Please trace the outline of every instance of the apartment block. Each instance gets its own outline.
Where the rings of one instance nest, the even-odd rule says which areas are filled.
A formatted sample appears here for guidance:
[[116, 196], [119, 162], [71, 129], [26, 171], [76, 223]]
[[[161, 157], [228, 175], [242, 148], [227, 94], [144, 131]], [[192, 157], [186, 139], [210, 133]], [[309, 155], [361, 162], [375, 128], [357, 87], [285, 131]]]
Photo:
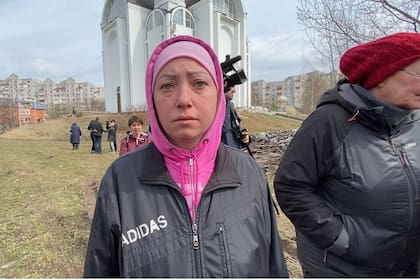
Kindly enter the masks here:
[[91, 110], [92, 103], [96, 101], [104, 101], [104, 91], [103, 87], [99, 87], [87, 82], [77, 82], [71, 77], [58, 83], [54, 83], [50, 78], [43, 81], [30, 78], [20, 78], [15, 74], [11, 74], [6, 80], [0, 80], [0, 98], [8, 98], [14, 100], [22, 100], [46, 105], [49, 107], [53, 105], [68, 104], [79, 111], [84, 111]]
[[321, 94], [334, 85], [343, 76], [336, 71], [333, 71], [329, 73], [325, 73], [318, 71], [314, 71], [301, 75], [291, 76], [282, 81], [265, 82], [264, 80], [254, 81], [251, 84], [252, 106], [263, 106], [267, 108], [271, 108], [275, 107], [284, 110], [286, 104], [292, 106], [301, 111], [307, 113], [314, 109]]

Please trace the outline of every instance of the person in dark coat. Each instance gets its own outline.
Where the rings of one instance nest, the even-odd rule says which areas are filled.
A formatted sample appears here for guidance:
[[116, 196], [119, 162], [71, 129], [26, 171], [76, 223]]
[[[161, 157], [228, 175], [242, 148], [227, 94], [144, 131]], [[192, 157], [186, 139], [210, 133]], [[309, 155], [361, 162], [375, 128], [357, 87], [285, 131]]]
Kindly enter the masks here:
[[91, 148], [91, 153], [95, 153], [95, 144], [93, 134], [92, 124], [93, 124], [95, 120], [91, 120], [87, 128], [89, 131], [89, 133], [92, 145]]
[[73, 150], [75, 150], [79, 149], [80, 139], [82, 134], [80, 128], [76, 122], [73, 122], [71, 126], [69, 131], [70, 133], [70, 143], [72, 144], [73, 148]]
[[102, 135], [104, 131], [102, 124], [99, 119], [99, 117], [95, 117], [97, 118], [90, 124], [91, 131], [93, 138], [94, 153], [101, 154], [102, 150]]
[[420, 33], [397, 33], [350, 48], [341, 56], [340, 70], [347, 77], [322, 96], [316, 110], [303, 123], [290, 144], [279, 165], [274, 181], [276, 196], [281, 208], [295, 226], [298, 255], [305, 277], [415, 277], [419, 277], [420, 237]]
[[236, 91], [235, 86], [233, 86], [225, 93], [226, 101], [226, 113], [222, 129], [222, 142], [227, 145], [239, 149], [246, 150], [249, 143], [250, 143], [250, 139], [248, 130], [240, 128], [241, 119], [237, 111], [236, 111], [234, 103], [232, 101], [234, 95]]
[[111, 120], [107, 126], [108, 137], [107, 140], [108, 140], [110, 149], [112, 153], [114, 153], [116, 152], [116, 148], [115, 144], [116, 140], [116, 132], [115, 123], [113, 119], [112, 122]]

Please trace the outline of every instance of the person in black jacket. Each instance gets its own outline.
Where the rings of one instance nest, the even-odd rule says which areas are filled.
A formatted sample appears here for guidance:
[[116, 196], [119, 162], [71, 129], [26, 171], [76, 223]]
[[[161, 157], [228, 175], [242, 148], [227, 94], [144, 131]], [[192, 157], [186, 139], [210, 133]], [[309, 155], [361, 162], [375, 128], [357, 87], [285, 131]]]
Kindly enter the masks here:
[[[116, 138], [118, 126], [114, 119], [110, 120], [112, 121], [105, 121], [105, 129], [104, 131], [108, 133], [108, 137], [107, 138], [111, 152], [116, 152], [117, 150], [117, 146], [116, 141], [117, 143], [117, 136]], [[111, 139], [112, 141], [109, 140]]]
[[106, 130], [108, 134], [108, 135], [107, 139], [109, 144], [110, 150], [112, 153], [116, 153], [117, 149], [115, 144], [116, 142], [116, 129], [115, 127], [116, 125], [114, 120], [111, 120], [110, 122], [106, 124]]
[[236, 91], [235, 86], [233, 86], [225, 93], [226, 101], [226, 113], [225, 118], [222, 129], [222, 142], [227, 145], [235, 148], [244, 150], [248, 148], [249, 149], [248, 145], [250, 142], [250, 138], [249, 133], [247, 129], [241, 129], [240, 125], [241, 119], [237, 111], [236, 111], [234, 103], [232, 101], [234, 95]]
[[276, 216], [267, 182], [263, 171], [249, 155], [238, 150], [221, 144], [221, 132], [225, 111], [225, 101], [223, 90], [222, 71], [216, 55], [209, 45], [197, 38], [189, 36], [175, 36], [159, 44], [151, 55], [146, 71], [146, 97], [150, 123], [153, 133], [153, 141], [115, 160], [107, 171], [102, 180], [98, 195], [85, 262], [84, 277], [174, 277], [178, 278], [217, 277], [287, 277], [288, 273], [277, 228]]
[[336, 87], [322, 96], [316, 110], [304, 122], [293, 139], [279, 165], [274, 181], [276, 196], [282, 209], [295, 226], [299, 259], [306, 277], [386, 277], [419, 276], [420, 234], [420, 113], [420, 33], [396, 33], [353, 47], [344, 53], [340, 61], [340, 69], [347, 79], [341, 80]]
[[99, 117], [96, 117], [94, 121], [89, 124], [89, 125], [93, 139], [93, 143], [94, 153], [101, 154], [102, 150], [102, 135], [104, 131], [102, 124], [99, 119]]
[[93, 119], [92, 119], [89, 124], [87, 128], [89, 131], [89, 133], [92, 145], [91, 146], [91, 153], [95, 153], [95, 144], [93, 135], [92, 124], [93, 124], [95, 120]]

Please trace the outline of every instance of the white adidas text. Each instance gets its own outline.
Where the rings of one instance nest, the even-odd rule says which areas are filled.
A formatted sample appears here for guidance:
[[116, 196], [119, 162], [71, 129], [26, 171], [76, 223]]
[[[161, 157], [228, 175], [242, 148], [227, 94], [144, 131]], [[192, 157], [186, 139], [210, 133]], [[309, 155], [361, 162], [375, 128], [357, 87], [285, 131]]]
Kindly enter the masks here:
[[129, 245], [135, 242], [140, 239], [144, 238], [149, 235], [154, 233], [155, 232], [167, 227], [167, 221], [165, 215], [161, 215], [157, 217], [156, 221], [153, 219], [148, 222], [149, 223], [144, 223], [139, 225], [133, 229], [127, 230], [126, 234], [122, 233], [121, 235], [122, 239], [122, 247]]

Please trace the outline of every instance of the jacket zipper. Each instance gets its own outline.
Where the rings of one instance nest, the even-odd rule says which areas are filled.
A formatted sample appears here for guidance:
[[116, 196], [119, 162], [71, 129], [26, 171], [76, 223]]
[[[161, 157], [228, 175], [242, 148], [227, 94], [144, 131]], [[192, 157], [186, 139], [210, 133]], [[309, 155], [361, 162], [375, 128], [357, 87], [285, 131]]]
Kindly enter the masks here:
[[[414, 221], [414, 200], [416, 200], [418, 195], [417, 189], [417, 185], [416, 181], [415, 176], [411, 167], [410, 164], [407, 154], [404, 148], [405, 147], [400, 147], [400, 152], [402, 164], [407, 175], [409, 186], [409, 223], [408, 228], [407, 237], [409, 236], [413, 229], [412, 229]], [[407, 240], [406, 238], [404, 246], [404, 251], [407, 247]]]
[[197, 222], [196, 222], [192, 224], [192, 241], [193, 251], [195, 263], [195, 267], [196, 277], [201, 278], [203, 277], [200, 263], [201, 263], [200, 257], [200, 253], [199, 249], [200, 245], [198, 230], [198, 226]]
[[229, 276], [229, 270], [227, 254], [227, 247], [225, 233], [224, 229], [224, 225], [220, 223], [217, 223], [217, 230], [219, 237], [219, 241], [220, 253], [222, 260], [222, 274], [223, 278], [228, 278]]
[[414, 174], [410, 166], [409, 160], [406, 151], [402, 148], [401, 147], [400, 152], [402, 164], [407, 175], [409, 186], [409, 191], [410, 197], [414, 198], [413, 199], [409, 199], [410, 219], [409, 227], [411, 228], [413, 224], [413, 215], [414, 217], [413, 208], [413, 200], [417, 199], [418, 194], [416, 188], [417, 190], [417, 186]]
[[193, 248], [194, 250], [198, 250], [199, 248], [199, 240], [198, 231], [198, 227], [196, 223], [194, 223], [193, 225], [192, 223], [192, 228], [193, 238], [192, 242]]
[[192, 209], [194, 216], [195, 218], [196, 216], [197, 210], [195, 205], [194, 204], [195, 199], [197, 195], [196, 193], [196, 189], [194, 179], [194, 160], [191, 156], [188, 160], [189, 170], [189, 181], [192, 192], [192, 200], [191, 202], [193, 207]]
[[198, 206], [200, 205], [195, 205], [194, 202], [197, 196], [197, 192], [194, 178], [195, 178], [194, 162], [194, 158], [193, 157], [189, 157], [188, 162], [190, 172], [189, 176], [190, 178], [190, 183], [192, 190], [192, 206], [193, 212], [195, 219], [195, 221], [196, 222], [192, 223], [192, 243], [193, 251], [195, 262], [195, 266], [196, 276], [201, 278], [202, 276], [203, 278], [201, 266], [200, 251], [199, 252], [200, 245], [198, 229]]
[[394, 153], [396, 156], [397, 152], [395, 146], [394, 140], [393, 140], [392, 136], [389, 136], [389, 142]]
[[[404, 148], [404, 146], [398, 145], [396, 146], [392, 136], [393, 135], [389, 136], [389, 140], [391, 144], [391, 146], [394, 152], [399, 158], [407, 177], [408, 183], [409, 196], [416, 200], [417, 197], [417, 189], [415, 177], [411, 168], [407, 154]], [[412, 227], [413, 223], [414, 216], [413, 205], [413, 200], [409, 198], [409, 229]], [[398, 147], [398, 152], [397, 150]]]

